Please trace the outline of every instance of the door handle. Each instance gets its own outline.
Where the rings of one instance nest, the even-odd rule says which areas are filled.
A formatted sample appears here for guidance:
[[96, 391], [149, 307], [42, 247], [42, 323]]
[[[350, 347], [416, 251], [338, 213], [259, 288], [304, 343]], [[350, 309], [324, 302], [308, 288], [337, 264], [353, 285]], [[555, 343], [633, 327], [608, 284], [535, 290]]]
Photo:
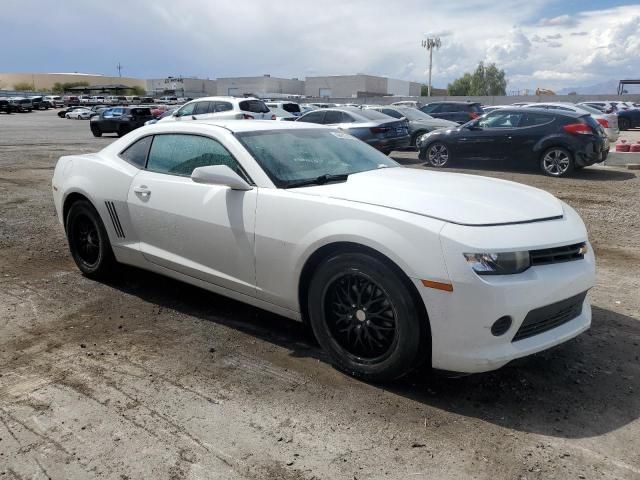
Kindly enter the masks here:
[[133, 191], [141, 197], [144, 198], [148, 198], [151, 194], [151, 192], [146, 185], [141, 185], [133, 188]]

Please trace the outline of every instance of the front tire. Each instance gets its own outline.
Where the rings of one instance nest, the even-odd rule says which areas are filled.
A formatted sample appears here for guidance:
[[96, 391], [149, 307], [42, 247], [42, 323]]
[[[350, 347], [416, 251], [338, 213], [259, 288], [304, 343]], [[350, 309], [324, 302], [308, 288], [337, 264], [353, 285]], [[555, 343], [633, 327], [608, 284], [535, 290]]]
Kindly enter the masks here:
[[91, 131], [94, 137], [101, 137], [102, 135], [102, 134], [101, 130], [97, 127], [91, 127]]
[[429, 165], [436, 168], [443, 168], [447, 166], [451, 163], [451, 156], [450, 151], [448, 146], [443, 143], [439, 142], [435, 142], [427, 146], [425, 156], [426, 160]]
[[408, 373], [419, 361], [423, 352], [425, 333], [424, 322], [428, 321], [422, 314], [401, 274], [381, 260], [365, 253], [337, 253], [323, 262], [316, 271], [309, 286], [308, 299], [310, 324], [319, 343], [330, 356], [335, 366], [349, 374], [371, 381], [391, 381]]
[[630, 121], [626, 118], [619, 118], [618, 120], [618, 124], [619, 130], [624, 131], [628, 130], [630, 127]]
[[65, 226], [71, 255], [79, 269], [87, 276], [94, 279], [107, 279], [113, 271], [116, 263], [107, 233], [98, 213], [91, 203], [85, 200], [79, 200], [72, 205], [66, 217]]
[[574, 169], [574, 162], [573, 155], [567, 149], [560, 147], [551, 147], [541, 154], [540, 167], [545, 175], [553, 177], [561, 177], [570, 174]]

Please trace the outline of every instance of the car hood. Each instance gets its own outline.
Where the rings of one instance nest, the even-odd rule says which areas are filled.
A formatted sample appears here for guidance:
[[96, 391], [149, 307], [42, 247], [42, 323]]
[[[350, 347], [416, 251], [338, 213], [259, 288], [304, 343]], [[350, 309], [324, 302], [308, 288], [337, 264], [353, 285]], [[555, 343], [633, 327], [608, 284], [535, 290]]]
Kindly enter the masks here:
[[562, 203], [556, 198], [545, 191], [513, 182], [473, 175], [429, 171], [411, 168], [384, 168], [350, 175], [346, 182], [292, 189], [298, 193], [370, 204], [413, 213], [461, 225], [480, 226], [532, 222], [561, 217], [563, 213]]

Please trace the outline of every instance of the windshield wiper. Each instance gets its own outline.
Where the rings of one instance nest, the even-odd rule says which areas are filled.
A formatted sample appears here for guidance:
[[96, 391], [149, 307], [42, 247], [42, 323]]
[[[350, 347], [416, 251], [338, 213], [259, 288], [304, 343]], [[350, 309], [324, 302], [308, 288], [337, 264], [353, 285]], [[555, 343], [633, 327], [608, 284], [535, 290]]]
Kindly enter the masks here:
[[285, 183], [284, 188], [294, 188], [309, 185], [323, 185], [330, 182], [347, 181], [349, 174], [337, 174], [335, 175], [325, 174], [314, 178], [309, 179], [293, 180]]

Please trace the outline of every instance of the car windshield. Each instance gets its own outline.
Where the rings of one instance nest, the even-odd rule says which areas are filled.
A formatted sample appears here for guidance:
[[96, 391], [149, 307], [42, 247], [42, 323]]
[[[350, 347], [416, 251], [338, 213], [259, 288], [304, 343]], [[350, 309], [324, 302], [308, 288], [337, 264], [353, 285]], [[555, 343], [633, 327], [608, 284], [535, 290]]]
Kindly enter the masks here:
[[387, 167], [400, 167], [397, 163], [365, 143], [346, 133], [328, 129], [289, 129], [237, 133], [236, 136], [279, 188], [285, 188], [289, 185], [327, 175], [347, 175]]
[[409, 120], [425, 120], [434, 119], [431, 116], [417, 109], [409, 107], [399, 107], [395, 109], [400, 112]]

